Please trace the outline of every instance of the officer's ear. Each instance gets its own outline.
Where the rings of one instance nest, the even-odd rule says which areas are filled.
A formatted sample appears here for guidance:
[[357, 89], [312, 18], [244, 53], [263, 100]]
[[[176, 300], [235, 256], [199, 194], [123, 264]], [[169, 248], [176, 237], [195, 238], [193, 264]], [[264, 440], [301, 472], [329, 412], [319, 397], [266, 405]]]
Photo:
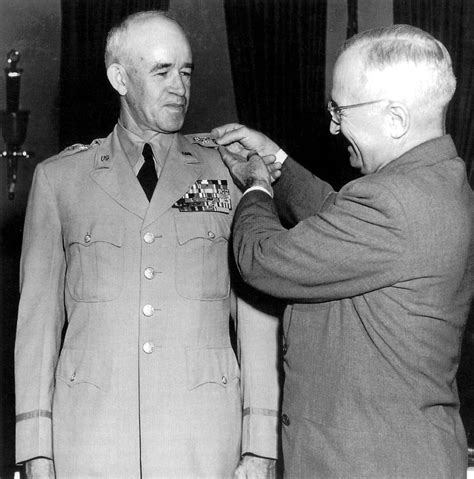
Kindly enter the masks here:
[[117, 63], [112, 63], [107, 69], [107, 76], [112, 86], [120, 95], [125, 96], [128, 90], [127, 83], [127, 73], [124, 67]]

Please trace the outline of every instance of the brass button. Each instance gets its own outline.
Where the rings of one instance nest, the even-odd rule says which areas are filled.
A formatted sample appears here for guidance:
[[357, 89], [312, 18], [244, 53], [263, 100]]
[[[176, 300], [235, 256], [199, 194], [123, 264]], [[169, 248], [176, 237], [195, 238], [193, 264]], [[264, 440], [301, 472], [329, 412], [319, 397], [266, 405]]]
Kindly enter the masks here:
[[154, 307], [151, 305], [149, 304], [145, 304], [142, 310], [144, 315], [148, 317], [149, 317], [153, 316], [154, 312]]
[[91, 239], [91, 234], [89, 233], [87, 233], [84, 238], [84, 242], [86, 243], [90, 243]]
[[228, 381], [226, 376], [224, 375], [223, 375], [221, 380], [223, 385], [227, 384]]
[[282, 422], [285, 426], [289, 426], [290, 425], [290, 421], [289, 417], [285, 414], [283, 414], [282, 417]]
[[215, 237], [216, 236], [214, 232], [210, 231], [208, 231], [208, 236], [210, 239], [214, 239]]
[[151, 232], [146, 232], [143, 238], [146, 243], [149, 244], [153, 243], [155, 240], [155, 235]]
[[153, 342], [145, 342], [142, 347], [143, 351], [147, 354], [149, 354], [153, 353], [154, 349], [154, 345]]
[[74, 371], [70, 377], [70, 381], [73, 382], [76, 380], [76, 372]]
[[148, 267], [144, 269], [144, 274], [145, 278], [149, 279], [150, 280], [154, 278], [155, 274], [155, 272], [153, 268], [152, 267]]

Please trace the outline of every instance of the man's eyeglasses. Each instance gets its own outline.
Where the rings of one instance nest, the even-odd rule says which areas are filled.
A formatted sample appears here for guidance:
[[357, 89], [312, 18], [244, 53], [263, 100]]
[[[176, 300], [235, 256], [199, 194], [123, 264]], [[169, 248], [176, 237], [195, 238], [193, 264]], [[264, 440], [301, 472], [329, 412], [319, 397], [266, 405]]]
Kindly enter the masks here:
[[330, 114], [333, 122], [340, 126], [342, 120], [341, 114], [343, 110], [348, 109], [374, 104], [380, 102], [385, 101], [385, 99], [374, 100], [372, 101], [354, 104], [342, 106], [337, 105], [337, 103], [330, 99], [327, 106], [328, 111]]

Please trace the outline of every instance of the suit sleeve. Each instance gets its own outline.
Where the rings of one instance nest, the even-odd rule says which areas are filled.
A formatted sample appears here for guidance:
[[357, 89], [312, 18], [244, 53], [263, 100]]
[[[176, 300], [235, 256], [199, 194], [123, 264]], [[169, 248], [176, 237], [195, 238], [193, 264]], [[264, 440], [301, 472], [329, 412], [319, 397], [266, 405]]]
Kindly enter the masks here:
[[356, 180], [337, 194], [333, 194], [318, 213], [307, 218], [288, 230], [281, 226], [273, 200], [266, 193], [255, 191], [245, 194], [237, 209], [234, 227], [234, 253], [242, 276], [249, 284], [266, 293], [282, 299], [304, 302], [330, 301], [362, 294], [400, 281], [406, 268], [408, 223], [402, 206], [385, 186]]
[[281, 172], [281, 177], [273, 184], [275, 204], [277, 211], [281, 220], [288, 226], [294, 226], [300, 221], [308, 217], [317, 213], [328, 196], [334, 190], [331, 186], [314, 175], [288, 156], [284, 163]]
[[20, 269], [20, 287], [21, 291], [15, 349], [16, 419], [16, 461], [20, 463], [36, 457], [53, 458], [52, 443], [52, 397], [54, 386], [54, 374], [60, 347], [62, 329], [64, 322], [64, 285], [65, 261], [61, 235], [61, 228], [56, 201], [41, 163], [36, 169], [29, 198], [25, 221]]

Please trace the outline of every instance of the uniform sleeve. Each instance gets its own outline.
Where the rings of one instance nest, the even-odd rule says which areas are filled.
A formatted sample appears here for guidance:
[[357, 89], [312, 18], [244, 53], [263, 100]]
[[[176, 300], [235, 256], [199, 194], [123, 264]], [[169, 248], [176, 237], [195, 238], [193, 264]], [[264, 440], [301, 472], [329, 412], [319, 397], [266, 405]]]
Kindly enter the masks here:
[[358, 180], [327, 201], [318, 213], [305, 219], [289, 230], [281, 225], [272, 199], [266, 194], [256, 191], [244, 196], [236, 211], [234, 230], [234, 251], [241, 274], [245, 281], [263, 292], [284, 299], [302, 302], [319, 302], [351, 297], [393, 284], [401, 280], [409, 259], [407, 248], [409, 232], [408, 222], [403, 207], [385, 186]]
[[15, 349], [16, 419], [16, 461], [20, 463], [39, 456], [52, 458], [52, 397], [54, 386], [54, 374], [60, 347], [62, 329], [64, 322], [64, 286], [65, 260], [61, 236], [61, 229], [57, 205], [42, 164], [36, 168], [29, 197], [25, 221], [20, 269], [20, 287], [21, 291]]
[[276, 459], [278, 455], [279, 441], [280, 370], [279, 363], [279, 327], [278, 308], [270, 305], [266, 296], [262, 300], [260, 295], [252, 290], [250, 294], [235, 296], [235, 312], [237, 328], [237, 347], [241, 370], [241, 386], [243, 405], [242, 454], [250, 453], [263, 457]]

